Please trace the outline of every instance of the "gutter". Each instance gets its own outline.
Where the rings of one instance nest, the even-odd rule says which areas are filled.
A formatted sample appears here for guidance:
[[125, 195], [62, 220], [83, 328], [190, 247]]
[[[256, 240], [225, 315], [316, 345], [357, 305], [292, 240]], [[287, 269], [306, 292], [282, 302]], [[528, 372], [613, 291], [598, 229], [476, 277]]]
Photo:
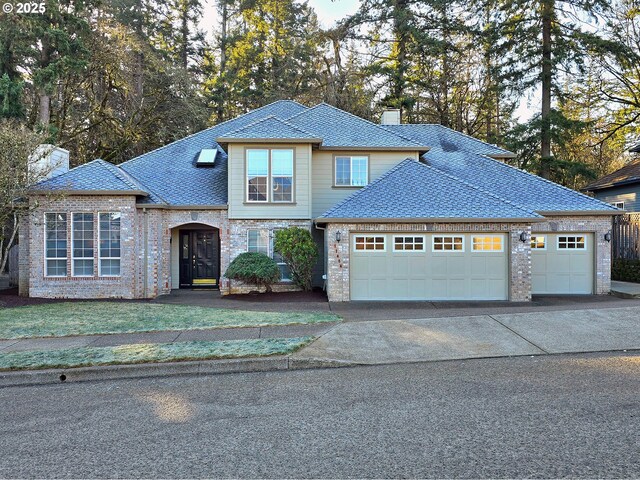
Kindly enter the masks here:
[[100, 196], [141, 196], [148, 197], [150, 193], [139, 190], [76, 190], [54, 189], [34, 189], [27, 192], [30, 195], [43, 195], [60, 194], [68, 196], [74, 195], [81, 196], [85, 195]]
[[627, 212], [621, 210], [615, 209], [617, 210], [596, 210], [588, 211], [590, 210], [564, 211], [537, 211], [537, 213], [546, 217], [551, 216], [612, 216], [621, 215], [627, 213]]
[[326, 218], [318, 217], [313, 222], [324, 224], [333, 223], [405, 223], [409, 224], [428, 223], [533, 223], [544, 222], [546, 218], [538, 217], [491, 218], [453, 218], [449, 217], [429, 218]]
[[135, 206], [139, 209], [155, 209], [178, 210], [227, 210], [229, 205], [176, 205], [154, 204], [138, 204]]

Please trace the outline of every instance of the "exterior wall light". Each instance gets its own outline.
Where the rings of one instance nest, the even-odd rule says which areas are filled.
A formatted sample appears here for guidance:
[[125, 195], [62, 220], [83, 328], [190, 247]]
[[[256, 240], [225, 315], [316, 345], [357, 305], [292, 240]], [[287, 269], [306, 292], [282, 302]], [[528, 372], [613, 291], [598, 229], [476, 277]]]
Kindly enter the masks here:
[[341, 240], [341, 233], [340, 231], [336, 231], [335, 238], [336, 242], [340, 242]]
[[612, 236], [611, 232], [610, 231], [606, 233], [605, 232], [604, 239], [607, 242], [611, 242]]
[[520, 241], [524, 243], [526, 243], [527, 239], [527, 232], [521, 232], [519, 236]]

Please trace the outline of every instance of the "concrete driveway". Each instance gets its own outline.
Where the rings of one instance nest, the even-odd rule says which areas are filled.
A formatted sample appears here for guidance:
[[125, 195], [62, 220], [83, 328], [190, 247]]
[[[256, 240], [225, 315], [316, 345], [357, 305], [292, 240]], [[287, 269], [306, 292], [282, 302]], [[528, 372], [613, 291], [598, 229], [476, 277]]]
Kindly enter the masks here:
[[354, 364], [377, 364], [525, 355], [542, 355], [552, 353], [585, 352], [640, 349], [640, 306], [629, 307], [555, 311], [433, 318], [349, 322], [338, 325], [292, 357], [293, 361], [316, 362], [320, 365], [337, 363]]

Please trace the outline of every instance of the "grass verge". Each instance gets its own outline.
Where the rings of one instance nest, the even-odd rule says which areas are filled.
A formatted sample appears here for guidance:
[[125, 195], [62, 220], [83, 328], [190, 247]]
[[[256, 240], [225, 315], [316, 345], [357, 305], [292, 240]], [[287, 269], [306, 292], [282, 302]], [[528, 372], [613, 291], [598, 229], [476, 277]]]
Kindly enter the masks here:
[[221, 341], [202, 341], [154, 344], [134, 344], [111, 347], [88, 347], [41, 351], [23, 351], [0, 354], [0, 370], [31, 370], [53, 368], [67, 368], [106, 365], [168, 362], [281, 355], [291, 354], [311, 342], [316, 337], [306, 336], [305, 337]]
[[11, 339], [81, 335], [128, 333], [238, 327], [252, 327], [319, 323], [340, 321], [339, 317], [333, 314], [320, 312], [262, 312], [220, 309], [193, 306], [138, 303], [96, 302], [69, 302], [4, 309], [0, 309], [0, 339]]

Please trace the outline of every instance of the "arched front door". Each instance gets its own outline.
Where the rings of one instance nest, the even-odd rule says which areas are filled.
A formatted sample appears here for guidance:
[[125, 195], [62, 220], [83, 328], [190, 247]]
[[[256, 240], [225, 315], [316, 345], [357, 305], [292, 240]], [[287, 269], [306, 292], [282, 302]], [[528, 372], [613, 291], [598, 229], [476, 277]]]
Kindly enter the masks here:
[[192, 288], [196, 287], [205, 288], [219, 288], [220, 266], [219, 230], [215, 229], [202, 230], [204, 229], [184, 230], [180, 229], [180, 288]]

